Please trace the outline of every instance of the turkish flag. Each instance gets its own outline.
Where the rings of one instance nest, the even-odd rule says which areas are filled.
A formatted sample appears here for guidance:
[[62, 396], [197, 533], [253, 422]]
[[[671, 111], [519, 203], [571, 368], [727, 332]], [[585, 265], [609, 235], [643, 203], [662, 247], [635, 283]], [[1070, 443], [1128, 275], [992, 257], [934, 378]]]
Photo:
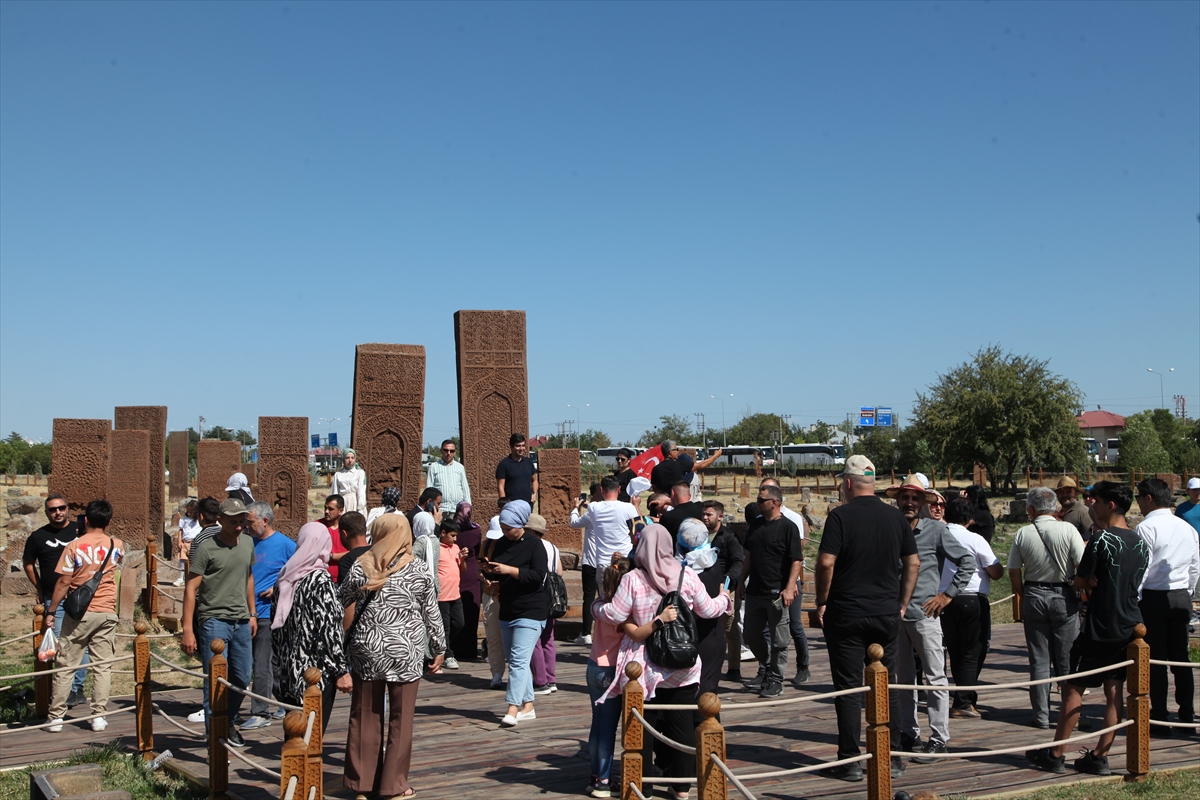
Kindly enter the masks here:
[[631, 460], [629, 467], [632, 470], [639, 476], [649, 479], [653, 468], [663, 460], [661, 447], [656, 446], [645, 451]]

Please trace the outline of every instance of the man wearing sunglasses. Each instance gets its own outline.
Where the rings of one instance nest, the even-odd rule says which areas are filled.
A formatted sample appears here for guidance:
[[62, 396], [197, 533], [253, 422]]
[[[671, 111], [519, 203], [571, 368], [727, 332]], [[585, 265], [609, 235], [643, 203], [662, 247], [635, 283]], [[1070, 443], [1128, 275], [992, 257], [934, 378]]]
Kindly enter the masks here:
[[[22, 560], [26, 574], [35, 587], [39, 604], [49, 606], [58, 577], [56, 570], [65, 547], [79, 536], [78, 524], [69, 518], [69, 507], [65, 498], [58, 494], [50, 494], [45, 501], [45, 508], [48, 524], [34, 531], [25, 542]], [[81, 667], [75, 676], [67, 702], [69, 708], [85, 702], [83, 690], [87, 670]], [[61, 602], [55, 612], [54, 633], [56, 638], [60, 638], [65, 609]], [[85, 652], [82, 664], [87, 666], [89, 659]]]
[[447, 439], [440, 444], [441, 461], [429, 464], [427, 471], [426, 486], [441, 491], [440, 512], [454, 514], [460, 502], [471, 502], [471, 496], [466, 473], [462, 463], [455, 459], [457, 446], [453, 439]]

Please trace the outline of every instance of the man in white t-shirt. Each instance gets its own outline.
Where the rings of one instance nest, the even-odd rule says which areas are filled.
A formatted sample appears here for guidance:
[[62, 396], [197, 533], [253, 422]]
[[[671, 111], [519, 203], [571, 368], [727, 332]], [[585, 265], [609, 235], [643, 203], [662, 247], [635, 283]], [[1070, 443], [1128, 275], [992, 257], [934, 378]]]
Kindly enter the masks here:
[[[809, 663], [809, 648], [804, 628], [802, 602], [794, 602], [788, 607], [789, 619], [789, 627], [796, 653], [797, 671], [791, 682], [797, 688], [810, 680]], [[800, 532], [802, 546], [807, 537], [808, 529], [803, 516], [785, 505], [781, 505], [780, 509], [783, 516], [793, 522]], [[805, 566], [802, 562], [798, 585], [798, 599], [803, 599], [803, 582], [805, 578]], [[760, 487], [770, 485], [782, 488], [779, 481], [772, 476], [762, 480]]]
[[601, 488], [604, 500], [588, 504], [580, 497], [570, 516], [569, 527], [584, 530], [582, 566], [583, 602], [583, 620], [581, 632], [575, 643], [590, 645], [592, 624], [591, 607], [597, 593], [597, 572], [610, 565], [614, 554], [628, 555], [632, 548], [629, 521], [640, 515], [631, 503], [619, 501], [620, 481], [613, 475], [602, 477]]
[[[989, 603], [990, 581], [1002, 577], [1003, 567], [986, 540], [966, 528], [972, 513], [969, 502], [965, 498], [955, 497], [948, 501], [944, 513], [944, 519], [951, 534], [975, 558], [976, 570], [964, 589], [953, 598], [940, 617], [944, 643], [950, 655], [951, 670], [955, 685], [977, 685], [990, 635], [990, 607]], [[971, 691], [951, 692], [950, 718], [977, 718], [981, 716], [975, 707], [978, 693]], [[938, 593], [944, 593], [953, 581], [957, 568], [948, 560], [943, 567]]]

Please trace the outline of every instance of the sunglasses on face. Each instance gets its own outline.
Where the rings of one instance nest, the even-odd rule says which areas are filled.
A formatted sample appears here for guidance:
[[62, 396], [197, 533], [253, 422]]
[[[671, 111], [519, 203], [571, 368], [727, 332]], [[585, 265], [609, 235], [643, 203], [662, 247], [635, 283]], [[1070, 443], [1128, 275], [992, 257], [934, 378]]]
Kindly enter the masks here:
[[66, 512], [68, 507], [64, 505], [65, 506], [49, 507], [46, 510], [48, 514], [51, 514], [59, 512]]
[[943, 508], [947, 505], [946, 504], [941, 502], [934, 502], [929, 504], [931, 508], [932, 507], [939, 508]]

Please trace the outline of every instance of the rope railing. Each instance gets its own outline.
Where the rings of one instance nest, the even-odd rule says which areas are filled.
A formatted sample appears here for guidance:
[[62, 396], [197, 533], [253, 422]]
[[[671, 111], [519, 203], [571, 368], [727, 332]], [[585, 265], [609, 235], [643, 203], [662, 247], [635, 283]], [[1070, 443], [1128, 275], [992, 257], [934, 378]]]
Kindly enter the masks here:
[[[868, 692], [871, 688], [864, 686], [856, 687], [819, 694], [807, 695], [777, 700], [769, 700], [758, 702], [723, 704], [722, 709], [723, 713], [741, 710], [824, 700], [843, 696]], [[653, 704], [653, 708], [657, 710], [692, 710], [696, 709], [696, 704]]]
[[[145, 634], [147, 639], [176, 639], [181, 635], [181, 631], [174, 633], [152, 634]], [[117, 631], [116, 636], [120, 638], [127, 638], [134, 639], [138, 638], [138, 634], [130, 634]]]
[[168, 722], [187, 734], [200, 738], [205, 738], [205, 732], [190, 728], [180, 723], [168, 714], [155, 702], [152, 707]]
[[43, 724], [13, 728], [0, 728], [0, 735], [31, 731], [73, 723], [84, 722], [121, 713], [137, 710], [137, 704], [108, 710], [82, 717], [74, 717], [67, 719], [49, 721]]
[[691, 754], [696, 754], [696, 747], [685, 745], [669, 738], [652, 727], [644, 718], [638, 710], [635, 708], [630, 711], [642, 725], [644, 730], [652, 736], [667, 745], [675, 749]]
[[0, 642], [0, 647], [1, 647], [20, 642], [38, 635], [38, 631], [33, 631], [11, 639]]
[[1152, 725], [1168, 727], [1169, 728], [1179, 728], [1196, 730], [1200, 730], [1200, 723], [1173, 722], [1162, 720], [1151, 720]]
[[317, 786], [314, 785], [309, 788], [308, 800], [315, 800], [317, 790]]
[[631, 793], [639, 800], [648, 800], [648, 798], [641, 792], [636, 783], [630, 782], [628, 786]]
[[231, 745], [224, 739], [219, 739], [220, 742], [227, 752], [250, 766], [267, 775], [276, 779], [281, 779], [281, 774], [266, 767], [241, 754], [238, 750]]
[[757, 800], [753, 794], [742, 784], [740, 780], [717, 755], [716, 753], [711, 753], [709, 758], [742, 795], [747, 800]]
[[38, 678], [62, 672], [93, 669], [134, 658], [131, 654], [121, 656], [85, 664], [37, 670], [31, 672], [0, 676], [0, 680], [11, 681], [30, 678]]
[[864, 753], [856, 756], [832, 762], [822, 762], [797, 768], [759, 773], [743, 774], [736, 775], [740, 780], [750, 780], [762, 778], [772, 778], [812, 772], [827, 768], [841, 766], [870, 760], [874, 755], [870, 753]]
[[311, 736], [316, 718], [316, 711], [310, 711], [307, 717], [306, 728], [303, 738], [303, 741], [306, 747], [309, 745]]
[[999, 600], [989, 602], [989, 607], [994, 607], [1003, 603], [1011, 601], [1015, 594], [1011, 594]]
[[173, 663], [155, 653], [151, 652], [149, 655], [153, 659], [169, 667], [171, 670], [189, 675], [197, 678], [204, 679], [208, 677], [205, 673], [188, 669]]
[[282, 800], [293, 800], [298, 782], [298, 776], [293, 775], [288, 778], [287, 786], [282, 796]]
[[1099, 730], [1081, 734], [1066, 739], [1034, 744], [1028, 744], [1006, 748], [958, 752], [943, 752], [939, 753], [925, 752], [920, 753], [921, 758], [941, 759], [952, 758], [976, 758], [1015, 753], [1030, 750], [1055, 747], [1090, 740], [1111, 732], [1131, 726], [1136, 724], [1136, 720], [1126, 720], [1112, 726]]
[[297, 711], [304, 711], [303, 707], [290, 704], [257, 694], [247, 689], [240, 688], [223, 678], [218, 678], [218, 682], [230, 690], [244, 696], [260, 700], [269, 704], [273, 703], [285, 709]]
[[1150, 659], [1149, 662], [1152, 665], [1172, 667], [1179, 667], [1195, 669], [1200, 669], [1200, 662], [1182, 662], [1162, 660]]
[[1001, 684], [985, 684], [960, 686], [951, 684], [938, 685], [918, 684], [888, 684], [888, 690], [945, 691], [975, 691], [1021, 689], [1043, 684], [1061, 682], [1076, 678], [1084, 677], [1107, 672], [1133, 664], [1132, 660], [1128, 660], [1085, 671], [1065, 675], [1027, 681]]

